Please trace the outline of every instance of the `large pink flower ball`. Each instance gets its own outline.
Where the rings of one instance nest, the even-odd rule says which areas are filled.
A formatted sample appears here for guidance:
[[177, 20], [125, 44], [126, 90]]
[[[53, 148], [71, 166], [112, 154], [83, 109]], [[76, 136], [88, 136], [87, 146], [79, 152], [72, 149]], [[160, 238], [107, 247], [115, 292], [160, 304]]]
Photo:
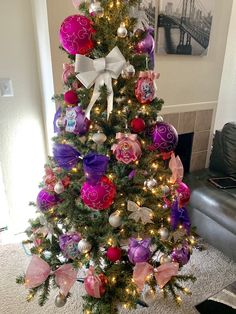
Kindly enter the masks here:
[[94, 47], [94, 42], [92, 39], [92, 35], [95, 31], [92, 26], [92, 21], [86, 17], [82, 15], [73, 15], [66, 18], [63, 22], [61, 26], [59, 34], [60, 42], [62, 46], [68, 53], [73, 55], [80, 54], [84, 55], [90, 52]]
[[81, 190], [81, 197], [84, 203], [85, 204], [89, 207], [95, 210], [103, 210], [109, 208], [113, 201], [115, 197], [116, 193], [116, 188], [114, 184], [105, 176], [104, 176], [95, 184], [90, 184], [89, 182], [85, 182], [82, 187]]

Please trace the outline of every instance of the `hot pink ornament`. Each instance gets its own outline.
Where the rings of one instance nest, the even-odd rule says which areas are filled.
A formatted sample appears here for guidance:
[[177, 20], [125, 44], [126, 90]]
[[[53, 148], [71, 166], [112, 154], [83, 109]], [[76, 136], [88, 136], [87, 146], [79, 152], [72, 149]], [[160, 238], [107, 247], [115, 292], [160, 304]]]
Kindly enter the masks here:
[[116, 136], [117, 141], [118, 139], [118, 143], [112, 146], [112, 150], [115, 155], [117, 160], [122, 162], [126, 164], [137, 161], [141, 156], [142, 155], [141, 146], [138, 140], [137, 139], [137, 134], [129, 134], [117, 133]]
[[86, 17], [82, 15], [73, 15], [66, 18], [63, 22], [61, 26], [59, 35], [60, 37], [60, 42], [62, 46], [68, 53], [73, 55], [80, 54], [84, 55], [90, 52], [94, 47], [94, 43], [92, 39], [92, 35], [95, 31], [92, 26], [92, 21]]
[[186, 206], [190, 199], [191, 192], [189, 187], [183, 182], [181, 181], [177, 182], [179, 183], [177, 190], [176, 190], [178, 194], [179, 204], [180, 207]]
[[67, 105], [75, 106], [77, 105], [79, 101], [77, 93], [73, 90], [67, 90], [69, 91], [65, 92], [64, 96], [64, 100]]
[[90, 267], [87, 277], [84, 280], [84, 286], [87, 293], [91, 296], [95, 298], [101, 298], [102, 296], [105, 292], [105, 287], [107, 283], [107, 279], [104, 274], [98, 274], [100, 275], [95, 274], [94, 269], [93, 267]]
[[81, 189], [81, 197], [84, 203], [89, 207], [96, 210], [103, 210], [109, 208], [112, 203], [115, 197], [116, 193], [116, 188], [114, 184], [105, 176], [103, 176], [96, 184], [92, 184], [88, 182], [84, 183]]

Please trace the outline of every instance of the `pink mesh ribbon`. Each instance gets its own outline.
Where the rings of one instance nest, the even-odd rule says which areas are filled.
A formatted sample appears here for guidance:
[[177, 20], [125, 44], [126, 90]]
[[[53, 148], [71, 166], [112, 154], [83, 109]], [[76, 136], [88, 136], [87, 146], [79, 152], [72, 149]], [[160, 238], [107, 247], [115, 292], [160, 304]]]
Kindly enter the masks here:
[[177, 275], [179, 267], [179, 263], [166, 263], [161, 265], [155, 269], [154, 270], [153, 266], [146, 262], [140, 262], [142, 263], [137, 263], [134, 268], [133, 277], [133, 279], [138, 288], [142, 291], [144, 287], [145, 283], [149, 276], [153, 274], [160, 288], [163, 288], [169, 281], [173, 276]]
[[97, 275], [96, 275], [93, 267], [90, 267], [88, 271], [87, 277], [86, 278], [84, 282], [85, 288], [88, 294], [96, 298], [101, 298], [101, 293], [100, 289], [102, 285], [102, 283], [100, 277]]
[[171, 158], [169, 164], [169, 168], [171, 169], [172, 173], [172, 175], [170, 179], [172, 183], [174, 183], [178, 180], [182, 181], [184, 172], [183, 165], [179, 156], [176, 156], [176, 158], [174, 153], [172, 153]]
[[69, 291], [76, 281], [77, 277], [77, 271], [74, 269], [72, 264], [65, 264], [60, 267], [55, 271], [51, 271], [49, 264], [42, 259], [36, 255], [33, 255], [30, 263], [27, 269], [25, 279], [25, 288], [31, 289], [39, 286], [45, 282], [49, 275], [54, 275], [56, 283], [60, 289], [61, 293], [66, 297]]
[[73, 75], [75, 75], [75, 68], [73, 64], [69, 64], [65, 63], [63, 65], [63, 70], [62, 79], [64, 83], [67, 83], [68, 78]]
[[153, 71], [141, 71], [139, 74], [139, 78], [142, 77], [146, 77], [151, 79], [152, 80], [158, 79], [160, 77], [160, 73], [157, 73]]

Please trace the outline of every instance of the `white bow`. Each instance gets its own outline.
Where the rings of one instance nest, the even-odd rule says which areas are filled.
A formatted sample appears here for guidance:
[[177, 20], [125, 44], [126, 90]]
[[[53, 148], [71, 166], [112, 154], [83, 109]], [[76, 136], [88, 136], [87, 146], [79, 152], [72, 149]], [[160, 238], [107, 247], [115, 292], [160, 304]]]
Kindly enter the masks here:
[[131, 219], [134, 219], [137, 223], [139, 220], [140, 219], [142, 223], [142, 224], [153, 223], [152, 219], [153, 217], [153, 211], [150, 209], [146, 207], [142, 207], [138, 206], [135, 202], [131, 201], [128, 201], [128, 210], [134, 212], [129, 215], [130, 220]]
[[86, 88], [90, 88], [95, 83], [93, 94], [90, 102], [85, 112], [86, 117], [90, 120], [90, 112], [93, 106], [100, 95], [99, 90], [100, 86], [106, 84], [108, 92], [107, 102], [108, 100], [107, 113], [107, 119], [109, 118], [109, 114], [113, 111], [113, 97], [112, 78], [116, 80], [119, 76], [126, 62], [124, 57], [118, 47], [116, 45], [111, 51], [105, 58], [101, 58], [93, 60], [83, 55], [77, 54], [75, 64], [75, 71], [80, 73], [75, 75]]

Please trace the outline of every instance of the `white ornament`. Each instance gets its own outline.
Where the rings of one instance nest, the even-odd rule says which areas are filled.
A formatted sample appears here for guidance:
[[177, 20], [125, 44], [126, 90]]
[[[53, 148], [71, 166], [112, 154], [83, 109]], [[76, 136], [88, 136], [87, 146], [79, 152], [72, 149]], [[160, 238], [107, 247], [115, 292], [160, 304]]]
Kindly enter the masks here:
[[109, 222], [112, 227], [116, 228], [120, 226], [121, 226], [122, 222], [122, 219], [120, 215], [119, 211], [116, 211], [110, 215], [109, 218]]
[[100, 132], [96, 132], [98, 133], [93, 134], [92, 139], [97, 145], [101, 145], [105, 142], [107, 138], [105, 134]]
[[157, 294], [155, 290], [151, 289], [148, 289], [147, 287], [143, 293], [143, 297], [144, 303], [145, 301], [148, 305], [152, 305], [157, 299]]
[[122, 77], [125, 79], [129, 79], [135, 76], [135, 69], [133, 65], [131, 65], [128, 61], [127, 63], [124, 67], [121, 73]]
[[140, 219], [142, 224], [153, 223], [152, 219], [153, 217], [153, 211], [150, 209], [146, 207], [142, 207], [138, 206], [135, 202], [131, 201], [128, 201], [128, 211], [132, 211], [133, 213], [130, 214], [128, 218], [133, 219], [134, 219], [137, 223]]
[[144, 182], [144, 184], [147, 188], [151, 190], [152, 189], [157, 185], [157, 181], [153, 178], [151, 179], [150, 179]]
[[164, 185], [162, 186], [161, 187], [162, 191], [164, 194], [168, 194], [170, 191], [170, 190], [169, 186], [165, 185]]
[[89, 9], [89, 13], [98, 17], [102, 17], [104, 14], [104, 10], [101, 6], [101, 3], [98, 1], [94, 1], [94, 2], [90, 4]]
[[64, 186], [61, 181], [59, 181], [55, 184], [54, 189], [55, 193], [59, 194], [63, 193], [65, 189]]
[[169, 232], [167, 228], [165, 227], [161, 227], [158, 231], [159, 235], [160, 233], [161, 240], [167, 240], [169, 236]]
[[121, 23], [120, 26], [117, 31], [117, 36], [121, 38], [125, 38], [127, 36], [128, 32], [125, 26], [125, 23]]
[[82, 254], [86, 254], [87, 253], [91, 250], [92, 246], [86, 239], [81, 239], [78, 244], [78, 249]]
[[157, 116], [157, 117], [156, 121], [159, 122], [163, 122], [164, 120], [162, 116]]

